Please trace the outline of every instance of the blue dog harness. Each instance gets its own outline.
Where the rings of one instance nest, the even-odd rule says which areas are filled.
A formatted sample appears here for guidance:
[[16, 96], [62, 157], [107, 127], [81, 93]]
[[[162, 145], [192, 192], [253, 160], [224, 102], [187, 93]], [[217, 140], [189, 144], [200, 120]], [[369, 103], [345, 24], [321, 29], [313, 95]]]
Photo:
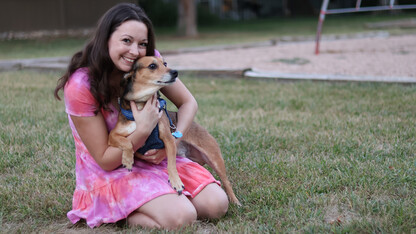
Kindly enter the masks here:
[[[137, 150], [140, 154], [144, 154], [146, 152], [151, 149], [161, 149], [165, 147], [163, 141], [159, 139], [159, 134], [158, 123], [155, 128], [152, 131], [145, 143], [145, 145]], [[164, 110], [168, 118], [170, 123], [170, 127], [174, 130], [176, 130], [176, 126], [174, 125], [172, 120], [169, 115], [167, 109], [167, 104], [165, 100], [161, 98], [158, 98], [158, 99], [160, 106], [159, 112], [160, 111]], [[134, 121], [134, 119], [133, 114], [131, 110], [127, 110], [121, 107], [119, 103], [121, 113], [130, 121]], [[179, 132], [177, 131], [171, 134], [176, 138], [179, 138], [183, 135]], [[177, 136], [174, 135], [176, 134]]]

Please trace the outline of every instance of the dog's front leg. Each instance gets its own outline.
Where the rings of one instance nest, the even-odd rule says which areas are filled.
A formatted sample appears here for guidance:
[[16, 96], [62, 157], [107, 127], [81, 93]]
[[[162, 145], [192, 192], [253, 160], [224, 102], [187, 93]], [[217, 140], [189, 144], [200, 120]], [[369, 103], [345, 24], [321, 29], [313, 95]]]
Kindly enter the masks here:
[[169, 181], [173, 189], [177, 191], [179, 195], [183, 193], [184, 186], [178, 174], [178, 172], [176, 166], [176, 152], [177, 154], [175, 139], [171, 134], [166, 115], [164, 115], [159, 123], [159, 138], [164, 142], [166, 154], [168, 159], [167, 169], [168, 171]]
[[121, 123], [121, 121], [119, 121], [116, 125], [116, 127], [110, 132], [108, 142], [109, 145], [115, 147], [120, 148], [122, 151], [122, 165], [128, 169], [130, 171], [132, 170], [132, 166], [134, 162], [134, 154], [132, 142], [126, 137], [133, 132], [136, 126], [135, 122], [131, 121]]
[[125, 137], [120, 135], [114, 134], [110, 134], [109, 143], [110, 146], [117, 147], [121, 149], [122, 151], [122, 165], [128, 169], [130, 171], [132, 170], [132, 166], [134, 161], [134, 154], [133, 147], [130, 141]]

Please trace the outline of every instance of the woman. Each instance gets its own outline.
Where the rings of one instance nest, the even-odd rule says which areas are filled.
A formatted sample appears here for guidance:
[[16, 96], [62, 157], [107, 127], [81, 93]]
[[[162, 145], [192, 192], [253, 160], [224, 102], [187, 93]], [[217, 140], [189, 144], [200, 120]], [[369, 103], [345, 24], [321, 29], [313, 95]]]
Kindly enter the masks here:
[[[90, 227], [96, 227], [103, 223], [113, 223], [126, 218], [129, 225], [155, 228], [174, 229], [194, 222], [198, 218], [220, 218], [228, 211], [228, 198], [212, 175], [204, 168], [190, 160], [177, 157], [177, 167], [181, 178], [185, 185], [184, 195], [177, 195], [168, 182], [165, 150], [151, 150], [135, 160], [132, 173], [121, 166], [121, 149], [108, 146], [108, 134], [116, 124], [118, 112], [117, 102], [120, 81], [124, 73], [128, 72], [136, 60], [144, 55], [161, 56], [155, 49], [154, 33], [152, 24], [142, 9], [134, 4], [123, 3], [115, 6], [105, 13], [99, 22], [94, 36], [84, 49], [73, 56], [66, 73], [58, 82], [55, 92], [55, 98], [60, 99], [58, 93], [62, 88], [64, 92], [66, 110], [76, 146], [76, 187], [73, 198], [73, 207], [67, 217], [74, 223], [84, 218]], [[183, 133], [188, 129], [197, 111], [197, 104], [193, 96], [179, 79], [172, 85], [164, 88], [160, 91], [178, 107], [177, 130]], [[142, 146], [164, 112], [159, 112], [156, 96], [147, 102], [143, 110], [138, 111], [133, 102], [131, 104], [137, 129], [128, 137], [136, 150]]]

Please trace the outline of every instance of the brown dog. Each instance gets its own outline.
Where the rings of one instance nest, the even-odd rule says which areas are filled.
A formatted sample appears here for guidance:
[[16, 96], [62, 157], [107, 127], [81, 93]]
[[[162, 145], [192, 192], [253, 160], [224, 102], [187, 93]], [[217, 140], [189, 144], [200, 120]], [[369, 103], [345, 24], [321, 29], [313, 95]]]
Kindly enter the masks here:
[[[224, 161], [219, 147], [215, 139], [210, 135], [206, 129], [194, 122], [188, 130], [183, 136], [177, 148], [174, 138], [171, 133], [171, 125], [176, 125], [177, 117], [176, 112], [169, 112], [170, 120], [167, 115], [163, 114], [158, 124], [159, 134], [160, 141], [163, 141], [168, 160], [168, 164], [167, 168], [170, 182], [172, 187], [181, 195], [184, 187], [178, 175], [176, 167], [176, 156], [179, 155], [190, 159], [202, 165], [207, 164], [217, 173], [223, 183], [225, 190], [229, 197], [231, 202], [240, 205], [240, 204], [234, 193], [227, 176]], [[131, 72], [125, 75], [122, 84], [122, 95], [120, 99], [120, 107], [122, 111], [126, 110], [130, 110], [130, 101], [134, 100], [139, 110], [143, 109], [145, 103], [149, 99], [158, 91], [163, 87], [167, 86], [175, 82], [179, 72], [166, 67], [161, 58], [147, 56], [139, 59], [135, 64]], [[130, 120], [120, 112], [116, 126], [110, 133], [109, 138], [109, 145], [123, 149], [122, 159], [122, 163], [127, 169], [131, 169], [134, 159], [134, 154], [132, 144], [126, 137], [132, 133], [136, 127], [135, 122]]]

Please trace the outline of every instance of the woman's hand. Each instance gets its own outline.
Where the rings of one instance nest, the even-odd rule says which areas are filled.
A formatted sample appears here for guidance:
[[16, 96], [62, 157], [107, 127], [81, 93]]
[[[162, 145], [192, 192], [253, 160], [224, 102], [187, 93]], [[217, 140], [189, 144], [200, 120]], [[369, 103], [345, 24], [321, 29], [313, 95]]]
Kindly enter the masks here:
[[154, 164], [158, 164], [163, 161], [166, 157], [166, 154], [165, 149], [159, 149], [161, 150], [156, 149], [152, 149], [148, 151], [143, 155], [141, 154], [136, 154], [136, 155], [138, 158], [143, 160]]
[[145, 128], [149, 130], [149, 134], [154, 128], [163, 114], [163, 112], [159, 111], [159, 103], [157, 99], [157, 94], [154, 94], [146, 103], [143, 108], [143, 109], [139, 111], [134, 101], [130, 101], [130, 103], [133, 114], [136, 124], [136, 129], [141, 128]]

